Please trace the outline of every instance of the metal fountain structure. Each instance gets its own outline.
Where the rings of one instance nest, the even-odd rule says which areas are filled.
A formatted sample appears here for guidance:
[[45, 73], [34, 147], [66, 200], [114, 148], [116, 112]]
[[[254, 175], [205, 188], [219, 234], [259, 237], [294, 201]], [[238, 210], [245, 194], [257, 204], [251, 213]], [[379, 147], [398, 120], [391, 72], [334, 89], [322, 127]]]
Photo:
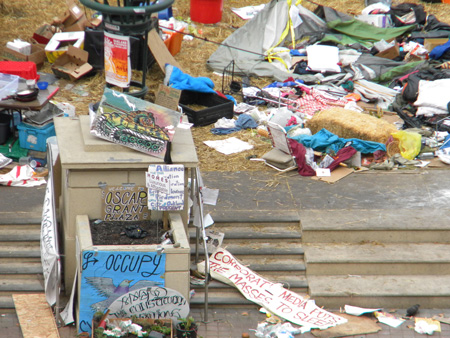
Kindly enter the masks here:
[[148, 65], [147, 60], [149, 51], [148, 44], [148, 34], [152, 27], [152, 14], [159, 12], [168, 8], [173, 4], [174, 0], [159, 0], [155, 1], [141, 0], [121, 0], [111, 1], [105, 0], [101, 1], [95, 0], [79, 0], [84, 6], [102, 14], [102, 27], [105, 32], [125, 36], [130, 36], [142, 38], [144, 42], [143, 47], [142, 79], [141, 82], [133, 80], [130, 82], [130, 86], [137, 87], [141, 90], [131, 92], [130, 95], [141, 97], [145, 96], [148, 90], [147, 86], [145, 85]]

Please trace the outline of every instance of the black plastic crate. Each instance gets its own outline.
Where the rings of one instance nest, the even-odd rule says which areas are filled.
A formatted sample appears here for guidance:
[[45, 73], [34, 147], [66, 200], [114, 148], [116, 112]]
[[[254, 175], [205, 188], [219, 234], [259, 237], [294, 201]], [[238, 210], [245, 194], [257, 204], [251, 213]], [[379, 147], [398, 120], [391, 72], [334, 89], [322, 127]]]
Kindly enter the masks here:
[[[180, 99], [179, 104], [183, 109], [183, 111], [188, 117], [189, 122], [194, 124], [194, 126], [204, 126], [215, 123], [215, 122], [223, 117], [230, 119], [234, 116], [234, 102], [213, 93], [205, 93], [193, 91], [183, 90]], [[196, 111], [187, 105], [199, 105], [209, 107], [207, 108]]]

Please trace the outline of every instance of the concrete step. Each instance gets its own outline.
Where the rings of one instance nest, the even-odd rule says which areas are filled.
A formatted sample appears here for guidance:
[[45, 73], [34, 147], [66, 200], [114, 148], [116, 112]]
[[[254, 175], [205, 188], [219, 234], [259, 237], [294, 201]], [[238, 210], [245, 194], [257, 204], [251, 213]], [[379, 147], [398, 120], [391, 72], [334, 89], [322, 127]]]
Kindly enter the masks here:
[[[216, 281], [211, 281], [208, 287], [208, 306], [215, 307], [227, 307], [256, 305], [255, 303], [245, 298], [238, 289]], [[191, 299], [191, 306], [197, 308], [204, 307], [205, 297], [205, 288], [195, 286], [195, 295]], [[304, 297], [305, 297], [307, 292], [306, 281], [305, 279], [299, 279], [297, 283], [298, 287], [293, 287], [294, 281], [289, 289], [290, 290]]]
[[241, 257], [237, 257], [242, 265], [247, 266], [251, 270], [258, 273], [263, 273], [268, 275], [272, 275], [274, 274], [279, 275], [290, 274], [305, 275], [306, 267], [303, 258], [301, 257], [294, 259], [289, 258], [261, 257], [243, 257], [239, 256]]
[[307, 275], [358, 275], [450, 275], [450, 244], [436, 244], [426, 243], [422, 244], [390, 243], [386, 244], [376, 243], [352, 244], [318, 243], [305, 245], [305, 260], [307, 267]]
[[422, 308], [434, 309], [448, 308], [450, 301], [450, 275], [434, 275], [421, 276], [413, 275], [391, 276], [370, 275], [366, 276], [350, 275], [315, 276], [308, 277], [309, 293], [312, 300], [313, 298], [318, 306], [329, 308], [339, 308], [346, 304], [356, 306], [368, 308], [407, 308], [415, 304], [420, 304]]
[[[306, 294], [308, 285], [306, 277], [303, 275], [292, 275], [276, 276], [264, 275], [263, 277], [268, 280], [274, 283], [278, 283], [282, 284], [286, 288], [292, 290], [301, 290]], [[230, 285], [215, 280], [211, 280], [208, 287], [212, 290], [216, 290], [216, 291], [220, 289], [222, 292], [226, 292], [235, 291], [239, 292], [237, 289]], [[203, 285], [191, 284], [191, 288], [198, 289], [203, 289], [204, 287]]]
[[[303, 247], [302, 249], [300, 242], [277, 242], [275, 241], [270, 243], [252, 242], [248, 241], [240, 242], [233, 242], [229, 244], [225, 240], [222, 246], [224, 248], [234, 255], [238, 255], [238, 259], [246, 257], [250, 257], [254, 255], [270, 255], [275, 257], [279, 256], [283, 256], [283, 260], [287, 256], [294, 258], [298, 256], [302, 256], [304, 253]], [[202, 246], [199, 246], [198, 250], [201, 255], [205, 254]], [[191, 254], [195, 254], [195, 243], [191, 247]]]
[[14, 242], [16, 241], [20, 242], [29, 241], [35, 241], [40, 242], [40, 225], [24, 225], [20, 226], [16, 225], [0, 225], [0, 242], [6, 242], [10, 241]]
[[[233, 240], [244, 240], [261, 241], [277, 239], [280, 240], [286, 239], [295, 240], [301, 240], [301, 233], [299, 224], [286, 223], [288, 224], [277, 226], [273, 226], [273, 224], [257, 224], [241, 225], [221, 224], [219, 225], [215, 224], [211, 229], [225, 234], [224, 239], [229, 242]], [[196, 238], [196, 230], [190, 227], [189, 232], [189, 236], [191, 240]]]
[[0, 309], [4, 310], [5, 309], [15, 309], [14, 302], [11, 295], [7, 295], [5, 296], [0, 296]]
[[12, 279], [0, 278], [0, 292], [8, 292], [12, 293], [17, 292], [43, 292], [44, 290], [42, 277], [37, 275], [32, 278], [24, 279]]
[[29, 243], [20, 244], [14, 243], [14, 245], [5, 244], [0, 246], [0, 258], [24, 258], [26, 257], [31, 258], [40, 257], [40, 248], [39, 243], [40, 242], [36, 243], [31, 242]]
[[450, 209], [403, 209], [399, 208], [394, 210], [374, 209], [347, 209], [323, 210], [307, 209], [301, 211], [301, 217], [302, 239], [303, 243], [352, 243], [369, 242], [392, 243], [450, 243]]
[[39, 258], [39, 261], [33, 262], [18, 262], [15, 260], [11, 260], [8, 262], [0, 262], [0, 275], [13, 275], [20, 274], [24, 275], [37, 274], [42, 274], [42, 264]]

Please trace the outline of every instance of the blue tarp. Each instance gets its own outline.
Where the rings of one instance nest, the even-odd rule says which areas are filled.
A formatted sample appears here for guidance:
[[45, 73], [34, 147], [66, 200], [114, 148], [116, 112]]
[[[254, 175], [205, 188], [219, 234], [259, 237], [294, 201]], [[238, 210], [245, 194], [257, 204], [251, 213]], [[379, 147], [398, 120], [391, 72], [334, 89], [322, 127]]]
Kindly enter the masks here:
[[[307, 135], [301, 135], [293, 137], [288, 137], [300, 143], [306, 147], [308, 147], [318, 151], [324, 152], [328, 149], [330, 149], [336, 153], [340, 149], [344, 147], [348, 142], [351, 142], [351, 146], [361, 153], [366, 154], [373, 153], [378, 150], [386, 151], [386, 147], [385, 144], [371, 141], [366, 141], [354, 138], [347, 139], [338, 137], [338, 136], [325, 129], [321, 129], [320, 131], [315, 134], [311, 136]], [[286, 127], [286, 131], [290, 129], [289, 127]]]

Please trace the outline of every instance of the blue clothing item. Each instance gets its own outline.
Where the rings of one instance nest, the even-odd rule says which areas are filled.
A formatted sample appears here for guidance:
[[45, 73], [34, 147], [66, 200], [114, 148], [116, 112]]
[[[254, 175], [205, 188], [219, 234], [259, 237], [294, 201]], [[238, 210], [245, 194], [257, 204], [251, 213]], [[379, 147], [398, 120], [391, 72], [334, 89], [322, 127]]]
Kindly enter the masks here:
[[236, 126], [237, 127], [241, 129], [252, 129], [257, 127], [258, 125], [256, 121], [249, 115], [245, 114], [240, 114], [235, 124]]
[[294, 83], [294, 81], [278, 82], [274, 82], [264, 87], [263, 89], [266, 88], [273, 88], [290, 87], [294, 87], [299, 85], [304, 84], [304, 81], [299, 79], [296, 79]]
[[167, 85], [176, 89], [183, 90], [188, 90], [200, 92], [211, 93], [216, 93], [214, 89], [214, 82], [210, 79], [206, 77], [199, 77], [195, 78], [189, 75], [184, 73], [178, 68], [172, 65], [166, 64], [166, 76], [170, 74], [169, 80]]
[[429, 56], [430, 58], [435, 60], [440, 59], [445, 52], [450, 49], [450, 40], [443, 45], [437, 46], [429, 53]]
[[249, 115], [244, 114], [240, 115], [235, 123], [235, 127], [233, 128], [212, 128], [210, 132], [216, 135], [224, 135], [239, 131], [239, 130], [244, 129], [252, 129], [257, 127], [258, 126], [257, 122]]
[[349, 142], [351, 142], [351, 146], [357, 150], [364, 154], [373, 153], [378, 150], [386, 151], [386, 146], [381, 143], [370, 141], [366, 141], [354, 138], [347, 139], [341, 138], [325, 129], [321, 129], [320, 131], [315, 134], [311, 136], [306, 135], [302, 135], [293, 137], [288, 137], [300, 143], [306, 147], [308, 147], [318, 151], [324, 152], [329, 149], [336, 153], [342, 148]]
[[212, 134], [219, 135], [225, 135], [233, 133], [238, 131], [242, 129], [240, 128], [213, 128], [210, 130]]
[[237, 105], [237, 101], [236, 100], [233, 96], [229, 95], [225, 95], [228, 100], [229, 98], [229, 100], [234, 102], [234, 105]]
[[439, 148], [440, 149], [444, 149], [450, 147], [450, 135], [447, 135], [443, 143]]
[[306, 53], [302, 53], [299, 51], [295, 49], [291, 50], [290, 51], [290, 55], [293, 56], [306, 56]]

